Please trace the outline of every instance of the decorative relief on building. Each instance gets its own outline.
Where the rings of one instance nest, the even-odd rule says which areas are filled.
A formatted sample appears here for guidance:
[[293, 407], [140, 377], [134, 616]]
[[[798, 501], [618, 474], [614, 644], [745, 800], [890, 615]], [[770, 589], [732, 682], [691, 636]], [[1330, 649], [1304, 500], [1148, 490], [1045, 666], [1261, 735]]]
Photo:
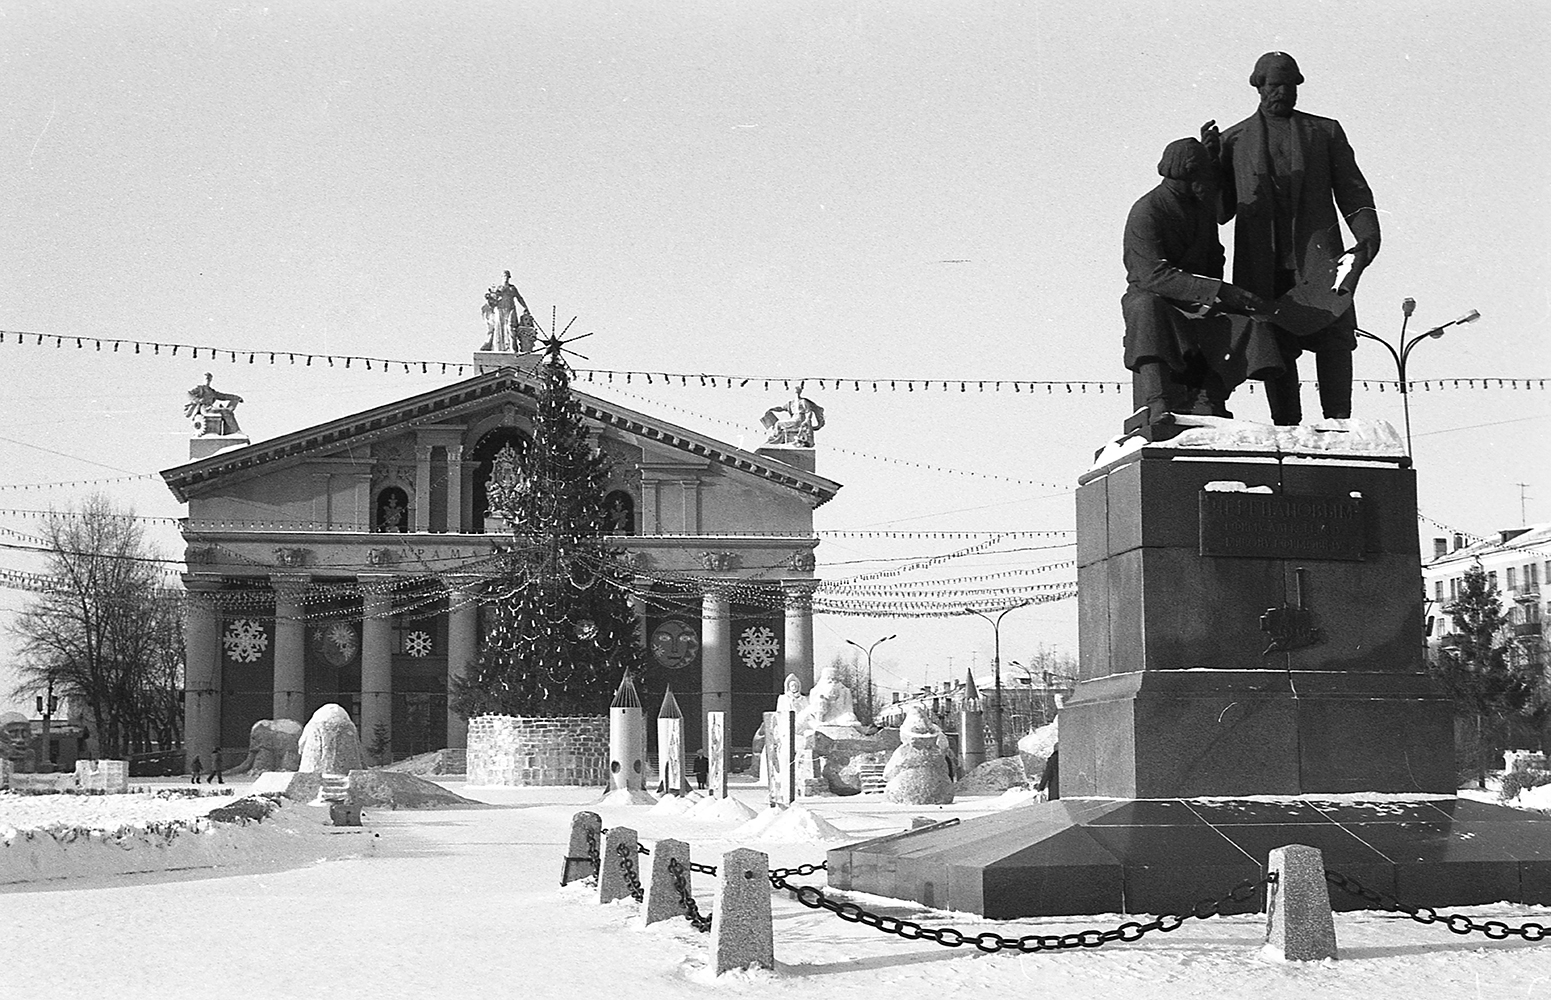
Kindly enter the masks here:
[[269, 646], [269, 638], [261, 623], [252, 619], [238, 619], [230, 622], [222, 638], [222, 644], [230, 660], [237, 663], [250, 663], [258, 660]]
[[277, 565], [285, 567], [299, 567], [307, 565], [310, 557], [310, 550], [298, 547], [293, 548], [283, 547], [278, 547], [273, 550]]
[[708, 552], [701, 553], [700, 559], [704, 567], [710, 571], [730, 571], [738, 569], [741, 561], [738, 553], [732, 552]]
[[652, 634], [650, 644], [652, 655], [658, 664], [670, 670], [681, 669], [692, 664], [695, 660], [700, 648], [700, 642], [697, 630], [691, 624], [679, 619], [667, 619], [659, 624]]
[[749, 626], [742, 631], [737, 647], [737, 654], [747, 667], [760, 670], [767, 669], [774, 663], [780, 651], [779, 641], [771, 629], [764, 626]]
[[787, 565], [796, 572], [809, 573], [814, 571], [816, 564], [816, 558], [814, 552], [810, 550], [803, 550], [793, 554], [787, 561]]
[[366, 562], [372, 566], [391, 566], [398, 562], [398, 555], [392, 548], [381, 547], [369, 549], [366, 554]]
[[189, 564], [210, 564], [217, 562], [217, 547], [213, 545], [188, 545], [185, 550], [184, 561]]
[[337, 667], [346, 665], [354, 659], [359, 649], [359, 641], [354, 627], [350, 623], [337, 622], [332, 624], [323, 626], [315, 630], [313, 637], [313, 648], [330, 664]]
[[406, 634], [404, 641], [404, 651], [407, 655], [417, 657], [428, 657], [432, 655], [433, 642], [429, 632], [418, 630]]

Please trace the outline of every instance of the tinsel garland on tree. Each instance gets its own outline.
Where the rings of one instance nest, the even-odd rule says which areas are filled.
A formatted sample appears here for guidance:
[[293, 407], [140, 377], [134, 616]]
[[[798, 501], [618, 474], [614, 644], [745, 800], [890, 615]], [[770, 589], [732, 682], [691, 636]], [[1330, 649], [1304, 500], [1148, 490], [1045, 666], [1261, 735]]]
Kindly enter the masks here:
[[570, 371], [561, 356], [561, 341], [552, 337], [545, 345], [549, 357], [535, 370], [542, 380], [534, 423], [534, 442], [526, 455], [498, 457], [487, 491], [491, 513], [506, 517], [514, 541], [501, 575], [491, 581], [486, 596], [493, 617], [478, 657], [463, 677], [452, 678], [450, 706], [464, 718], [493, 713], [516, 715], [604, 715], [623, 674], [644, 667], [637, 622], [626, 596], [632, 572], [609, 539], [604, 498], [610, 470], [609, 459], [591, 445], [580, 406], [570, 389]]

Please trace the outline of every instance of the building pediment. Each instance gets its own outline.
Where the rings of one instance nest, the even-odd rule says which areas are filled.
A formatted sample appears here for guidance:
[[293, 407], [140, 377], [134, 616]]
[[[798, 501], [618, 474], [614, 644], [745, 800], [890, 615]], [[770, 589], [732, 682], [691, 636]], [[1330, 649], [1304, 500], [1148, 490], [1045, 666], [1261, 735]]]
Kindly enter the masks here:
[[[263, 441], [230, 448], [160, 473], [179, 502], [222, 491], [237, 483], [304, 463], [315, 463], [335, 456], [371, 454], [390, 449], [395, 439], [412, 432], [424, 442], [435, 439], [451, 447], [466, 439], [466, 428], [488, 424], [521, 426], [531, 420], [541, 383], [531, 372], [503, 368], [416, 396], [352, 414]], [[657, 470], [679, 466], [689, 471], [719, 467], [735, 470], [802, 495], [813, 508], [832, 498], [841, 486], [803, 467], [811, 464], [811, 450], [792, 449], [790, 464], [772, 454], [777, 449], [745, 450], [708, 436], [572, 389], [587, 419], [597, 427], [604, 452], [614, 452], [621, 443], [641, 449], [642, 465]]]

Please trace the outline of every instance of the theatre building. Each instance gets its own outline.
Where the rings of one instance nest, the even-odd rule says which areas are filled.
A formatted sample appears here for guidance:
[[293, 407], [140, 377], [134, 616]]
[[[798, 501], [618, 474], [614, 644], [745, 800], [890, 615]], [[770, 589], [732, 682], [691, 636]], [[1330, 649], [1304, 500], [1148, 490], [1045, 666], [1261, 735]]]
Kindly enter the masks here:
[[[385, 742], [395, 758], [465, 744], [466, 725], [447, 708], [448, 681], [477, 657], [486, 623], [492, 557], [512, 539], [487, 519], [486, 489], [496, 456], [509, 444], [520, 456], [531, 442], [539, 379], [531, 370], [535, 356], [479, 355], [477, 376], [420, 395], [254, 443], [236, 431], [235, 417], [218, 402], [196, 417], [189, 462], [161, 474], [188, 511], [183, 526], [187, 591], [185, 732], [188, 758], [224, 747], [227, 761], [240, 760], [256, 720], [286, 718], [304, 723], [319, 706], [336, 702], [348, 710], [368, 747]], [[643, 698], [650, 718], [669, 684], [685, 716], [687, 747], [699, 747], [705, 711], [729, 711], [730, 744], [745, 747], [791, 671], [812, 685], [813, 510], [834, 496], [840, 485], [815, 474], [812, 447], [770, 446], [745, 450], [577, 391], [593, 440], [613, 462], [605, 500], [620, 547], [636, 573], [632, 600], [649, 653]]]

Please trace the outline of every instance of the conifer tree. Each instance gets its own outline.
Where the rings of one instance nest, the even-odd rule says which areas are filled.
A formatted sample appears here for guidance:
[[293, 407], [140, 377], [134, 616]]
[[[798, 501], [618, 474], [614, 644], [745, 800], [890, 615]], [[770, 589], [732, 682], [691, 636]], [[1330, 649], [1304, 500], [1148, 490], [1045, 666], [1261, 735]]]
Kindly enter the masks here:
[[494, 617], [479, 656], [464, 678], [453, 679], [450, 706], [465, 718], [483, 714], [542, 715], [605, 714], [622, 674], [644, 667], [637, 622], [625, 596], [633, 574], [610, 541], [603, 497], [610, 469], [608, 458], [592, 446], [580, 405], [570, 390], [570, 372], [561, 355], [562, 342], [552, 336], [545, 345], [549, 357], [536, 370], [541, 379], [532, 448], [516, 462], [506, 462], [505, 482], [494, 476], [487, 490], [492, 510], [507, 517], [514, 543], [488, 593]]
[[1457, 599], [1446, 608], [1454, 628], [1431, 666], [1433, 674], [1441, 680], [1455, 700], [1457, 712], [1472, 728], [1459, 734], [1463, 739], [1458, 747], [1464, 770], [1472, 773], [1483, 788], [1488, 764], [1502, 747], [1505, 725], [1516, 718], [1530, 720], [1541, 712], [1543, 689], [1539, 669], [1524, 658], [1510, 655], [1506, 636], [1508, 621], [1497, 592], [1479, 563], [1466, 570]]

